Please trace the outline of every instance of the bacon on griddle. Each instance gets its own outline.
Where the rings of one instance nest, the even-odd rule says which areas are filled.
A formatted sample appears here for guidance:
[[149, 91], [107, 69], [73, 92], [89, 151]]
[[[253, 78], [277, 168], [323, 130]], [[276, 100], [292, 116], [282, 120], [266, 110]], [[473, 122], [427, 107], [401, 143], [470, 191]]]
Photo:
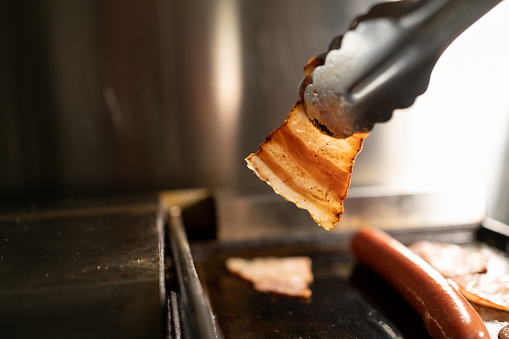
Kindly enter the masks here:
[[301, 298], [309, 298], [312, 293], [308, 285], [313, 281], [312, 265], [310, 257], [288, 257], [280, 258], [274, 257], [247, 259], [236, 257], [232, 257], [227, 259], [225, 264], [227, 269], [232, 273], [239, 276], [245, 280], [253, 283], [254, 289], [260, 292], [269, 292]]
[[413, 252], [420, 256], [444, 276], [471, 302], [484, 306], [493, 308], [504, 311], [509, 311], [509, 260], [504, 256], [486, 247], [473, 248], [451, 244], [422, 241], [414, 244], [409, 247]]
[[420, 241], [408, 246], [412, 251], [421, 257], [437, 270], [444, 276], [449, 277], [467, 274], [484, 273], [487, 271], [487, 264], [489, 260], [489, 255], [479, 249], [470, 249], [464, 248], [456, 244], [431, 242], [427, 241]]

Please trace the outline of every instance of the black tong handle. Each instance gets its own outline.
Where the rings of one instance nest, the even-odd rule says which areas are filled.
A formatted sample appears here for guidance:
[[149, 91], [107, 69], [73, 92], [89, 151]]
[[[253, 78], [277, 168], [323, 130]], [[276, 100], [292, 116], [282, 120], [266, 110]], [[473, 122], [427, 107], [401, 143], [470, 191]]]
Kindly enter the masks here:
[[387, 2], [376, 6], [365, 15], [354, 20], [349, 31], [343, 36], [334, 39], [322, 65], [315, 68], [311, 75], [310, 83], [304, 90], [302, 97], [307, 116], [326, 133], [342, 138], [350, 136], [355, 132], [366, 132], [371, 130], [375, 122], [383, 122], [390, 119], [394, 110], [411, 106], [417, 97], [426, 91], [432, 70], [443, 51], [466, 29], [502, 0], [430, 0], [412, 1]]

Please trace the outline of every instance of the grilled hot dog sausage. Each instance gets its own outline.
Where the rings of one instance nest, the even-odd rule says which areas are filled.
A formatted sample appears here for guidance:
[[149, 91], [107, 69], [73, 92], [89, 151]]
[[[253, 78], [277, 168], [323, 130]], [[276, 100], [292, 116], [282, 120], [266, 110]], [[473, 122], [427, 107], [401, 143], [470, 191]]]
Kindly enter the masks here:
[[382, 277], [402, 295], [423, 319], [428, 331], [433, 338], [489, 338], [489, 334], [482, 319], [463, 296], [447, 282], [445, 278], [428, 264], [405, 246], [387, 234], [379, 230], [371, 228], [367, 228], [357, 232], [352, 241], [352, 249], [359, 262], [374, 271]]

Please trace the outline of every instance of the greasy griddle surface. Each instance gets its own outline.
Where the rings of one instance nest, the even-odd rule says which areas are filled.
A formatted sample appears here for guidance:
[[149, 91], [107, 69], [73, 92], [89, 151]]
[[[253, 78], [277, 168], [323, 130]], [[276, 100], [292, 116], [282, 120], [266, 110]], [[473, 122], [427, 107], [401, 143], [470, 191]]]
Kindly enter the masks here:
[[[207, 292], [221, 330], [226, 338], [399, 338], [430, 338], [420, 318], [410, 306], [387, 284], [369, 271], [356, 264], [347, 247], [340, 245], [337, 249], [324, 252], [309, 250], [297, 245], [270, 250], [265, 247], [248, 247], [244, 250], [223, 250], [215, 254], [208, 254], [195, 262], [200, 277]], [[311, 287], [313, 294], [309, 300], [302, 300], [280, 295], [259, 293], [254, 290], [250, 284], [229, 273], [224, 266], [224, 259], [231, 255], [247, 258], [271, 255], [279, 256], [306, 255], [302, 252], [313, 252], [308, 254], [313, 262], [314, 281]]]

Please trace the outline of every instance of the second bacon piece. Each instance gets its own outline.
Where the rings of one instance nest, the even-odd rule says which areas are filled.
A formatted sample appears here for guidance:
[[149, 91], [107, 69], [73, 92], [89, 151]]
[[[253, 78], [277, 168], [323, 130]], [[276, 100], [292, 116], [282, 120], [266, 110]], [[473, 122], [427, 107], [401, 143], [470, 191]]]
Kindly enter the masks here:
[[387, 234], [379, 230], [371, 228], [367, 228], [357, 232], [352, 241], [352, 249], [359, 262], [373, 270], [382, 277], [403, 296], [422, 318], [428, 331], [433, 338], [489, 338], [489, 334], [481, 318], [468, 302], [456, 289], [452, 287], [442, 275], [405, 246]]

